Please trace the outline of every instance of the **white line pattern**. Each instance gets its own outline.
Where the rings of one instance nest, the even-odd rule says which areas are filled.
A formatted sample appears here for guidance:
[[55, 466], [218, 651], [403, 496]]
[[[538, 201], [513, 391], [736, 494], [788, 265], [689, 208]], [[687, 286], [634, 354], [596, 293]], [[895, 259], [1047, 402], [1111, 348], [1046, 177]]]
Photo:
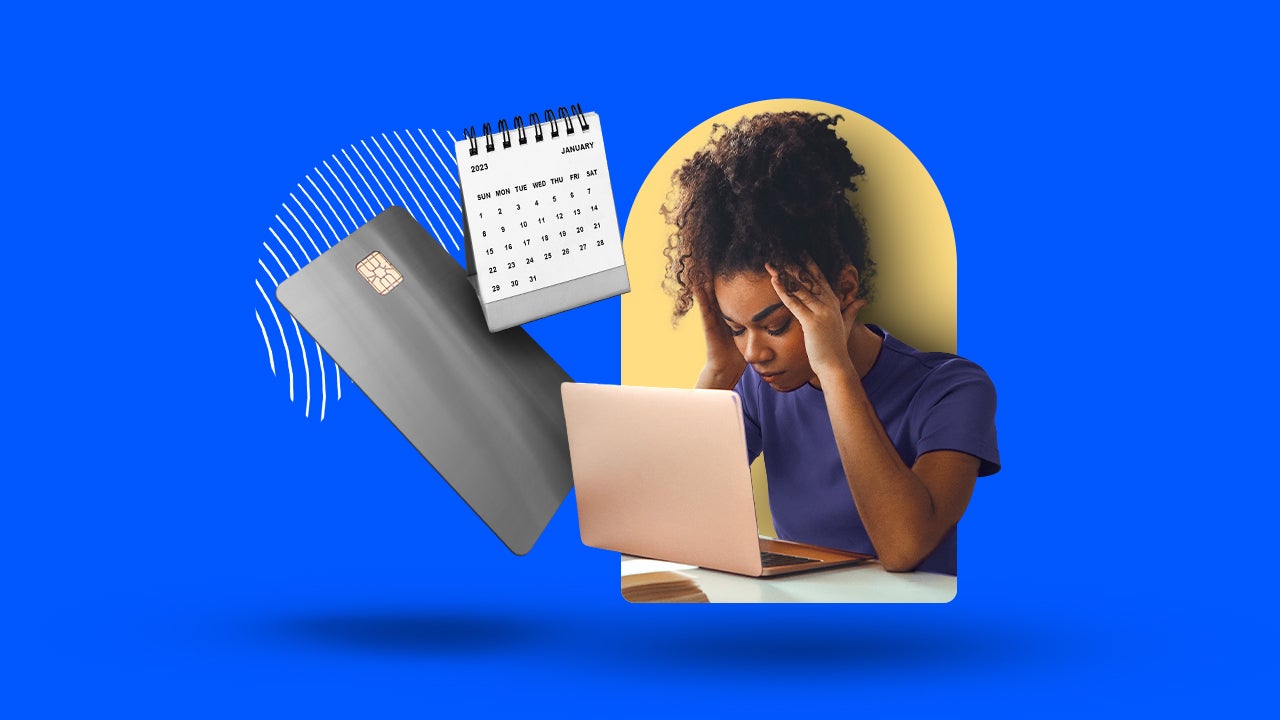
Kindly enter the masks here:
[[[348, 179], [361, 197], [363, 201], [368, 208], [371, 215], [374, 214], [372, 207], [355, 181], [342, 163], [337, 159], [336, 154], [332, 154], [331, 156], [338, 165], [344, 172]], [[361, 211], [362, 217], [367, 223], [368, 217]], [[346, 156], [345, 148], [344, 151], [344, 156]], [[357, 206], [357, 210], [359, 210], [359, 206]], [[348, 158], [348, 162], [350, 162], [349, 157]], [[353, 199], [353, 204], [355, 204]]]
[[259, 258], [258, 262], [260, 266], [267, 275], [271, 281], [274, 287], [278, 287], [279, 283], [277, 282], [272, 274], [267, 267], [263, 260]]
[[[353, 228], [358, 228], [359, 224], [354, 221], [354, 217], [351, 215], [350, 211], [342, 201], [340, 197], [329, 182], [318, 169], [318, 167], [314, 167], [313, 169], [322, 180], [328, 188], [330, 192], [338, 202], [343, 209], [347, 216], [351, 221]], [[344, 232], [349, 235], [352, 232], [347, 227], [345, 223], [341, 223], [340, 217], [338, 218], [340, 223], [344, 228]], [[336, 178], [336, 175], [334, 179], [339, 182], [340, 187], [342, 182]], [[327, 169], [328, 167], [327, 161], [325, 165]], [[333, 174], [330, 168], [329, 173]], [[349, 191], [347, 196], [350, 197]], [[331, 210], [333, 206], [330, 204]], [[335, 210], [335, 217], [337, 214]]]
[[[413, 179], [415, 185], [424, 198], [449, 237], [454, 246], [455, 250], [460, 250], [457, 241], [449, 227], [441, 216], [438, 210], [427, 195], [421, 184], [408, 165], [384, 132], [382, 136], [392, 150], [393, 153], [400, 162], [411, 179]], [[417, 163], [416, 159], [410, 154], [410, 158], [414, 160], [415, 166]], [[426, 178], [424, 173], [423, 178], [427, 180], [429, 186], [431, 181]], [[409, 154], [407, 146], [405, 148], [406, 154]], [[419, 171], [421, 174], [421, 168], [419, 165]], [[403, 146], [403, 141], [400, 142]], [[443, 199], [441, 203], [443, 206]], [[433, 186], [433, 191], [435, 190]]]
[[[341, 220], [329, 199], [320, 189], [309, 175], [305, 177], [322, 199], [324, 199], [334, 217], [344, 229], [344, 236], [349, 235], [351, 231], [347, 229], [346, 225]], [[320, 214], [334, 235], [335, 243], [339, 242], [342, 238], [338, 236], [332, 224], [324, 213], [318, 206], [308, 193], [303, 188], [304, 193], [316, 208], [318, 214]], [[341, 399], [341, 372], [340, 368], [334, 360], [335, 374], [335, 384], [338, 394], [338, 399]], [[341, 206], [341, 200], [334, 191], [332, 187], [316, 167], [313, 166], [313, 170], [319, 175]], [[324, 397], [322, 396], [321, 418], [323, 419], [325, 406]], [[324, 388], [323, 382], [324, 378], [323, 371], [323, 358], [320, 365], [322, 373], [322, 392]], [[317, 351], [321, 353], [321, 348], [317, 345]]]
[[[315, 190], [317, 195], [324, 199], [332, 214], [344, 228], [344, 232], [340, 237], [337, 233], [329, 219], [317, 205], [316, 210], [323, 218], [333, 234], [335, 238], [335, 243], [350, 233], [342, 222], [332, 204], [309, 175], [305, 177]], [[315, 204], [311, 197], [304, 189], [304, 194]]]
[[[273, 258], [281, 270], [285, 278], [289, 277], [289, 274], [280, 260], [272, 248], [265, 242], [263, 242], [263, 246]], [[269, 228], [272, 232], [274, 236], [274, 230]]]
[[453, 136], [451, 132], [446, 131], [453, 143], [449, 144], [444, 141], [437, 132], [432, 130], [440, 144], [445, 150], [453, 162], [454, 165], [457, 166], [457, 159], [453, 152], [452, 148], [457, 146], [457, 139]]
[[[326, 242], [326, 248], [331, 247], [327, 239], [318, 225], [306, 209], [296, 197], [290, 192], [290, 196], [298, 206], [301, 211], [307, 216], [313, 227], [317, 230], [317, 234]], [[299, 224], [299, 225], [315, 248], [317, 252], [317, 257], [322, 253], [307, 230]], [[301, 189], [300, 184], [299, 187]]]
[[[375, 174], [365, 158], [360, 154], [359, 150], [352, 144], [352, 149], [365, 167], [369, 172], [370, 177], [372, 177], [382, 191], [386, 199], [387, 203], [382, 205], [383, 209], [393, 204], [390, 197], [385, 188]], [[371, 192], [372, 195], [372, 188], [370, 188]]]
[[[387, 166], [388, 164], [396, 175], [402, 185], [404, 186], [405, 190], [413, 200], [415, 205], [417, 205], [422, 220], [425, 221], [431, 232], [436, 238], [443, 248], [447, 250], [447, 246], [445, 246], [443, 240], [440, 239], [440, 235], [433, 224], [427, 216], [417, 198], [404, 180], [403, 176], [400, 174], [399, 170], [391, 160], [378, 142], [376, 138], [370, 138], [373, 140], [374, 144], [387, 162]], [[397, 195], [399, 196], [399, 190], [397, 186]], [[388, 179], [389, 183], [391, 182], [389, 177]], [[378, 165], [381, 169], [381, 164]], [[392, 183], [394, 188], [394, 183]], [[430, 204], [429, 199], [428, 202]], [[407, 165], [406, 170], [407, 172]]]
[[[318, 247], [309, 233], [289, 207], [282, 204], [284, 208], [293, 219], [299, 230], [302, 231], [312, 245], [316, 253], [316, 257], [318, 257], [321, 251], [319, 251]], [[305, 248], [303, 248], [304, 252], [307, 256], [308, 261], [313, 259], [311, 255], [305, 252]], [[291, 229], [285, 224], [286, 231]], [[293, 198], [292, 192], [289, 197]], [[296, 235], [294, 237], [295, 241], [297, 241]], [[291, 230], [289, 234], [293, 235]], [[301, 247], [301, 243], [299, 242], [299, 246]], [[296, 203], [296, 198], [294, 198]]]
[[[462, 225], [453, 208], [463, 209], [457, 193], [459, 186], [453, 149], [434, 129], [435, 143], [423, 129], [378, 133], [349, 145], [313, 167], [288, 195], [293, 204], [280, 204], [293, 223], [275, 213], [276, 224], [266, 228], [277, 244], [262, 243], [265, 253], [258, 260], [259, 268], [276, 288], [281, 281], [265, 259], [269, 256], [283, 278], [292, 276], [279, 251], [287, 255], [295, 272], [324, 252], [316, 241], [317, 235], [329, 249], [392, 204], [402, 206], [424, 224], [447, 250], [441, 230], [452, 243], [454, 251], [461, 251]], [[337, 399], [342, 399], [342, 371], [335, 361], [332, 382], [324, 366], [326, 352], [304, 333], [294, 317], [288, 316], [294, 327], [293, 339], [287, 338], [275, 299], [256, 278], [254, 282], [274, 319], [287, 370], [290, 402], [297, 398], [297, 384], [305, 394], [304, 417], [309, 418], [312, 407], [311, 347], [319, 363], [317, 374], [320, 422], [328, 417], [328, 385], [333, 384]], [[261, 312], [256, 307], [253, 314], [268, 353], [268, 363], [274, 377], [278, 375], [273, 340]], [[291, 358], [296, 354], [303, 360], [303, 378], [295, 377]], [[300, 253], [296, 254], [277, 230], [284, 229]], [[303, 223], [296, 213], [300, 210], [309, 222]], [[296, 193], [301, 193], [308, 202], [303, 203]], [[302, 242], [296, 231], [305, 236], [307, 243]]]
[[324, 421], [327, 402], [327, 386], [324, 367], [324, 357], [321, 348], [317, 342], [315, 346], [320, 374], [321, 403], [320, 420]]
[[[426, 156], [421, 147], [413, 136], [412, 133], [406, 130], [406, 134], [414, 145], [414, 146], [418, 151], [418, 155], [422, 157], [423, 161], [427, 163], [427, 166], [431, 168], [433, 174], [439, 182], [441, 187], [445, 187], [445, 182], [429, 159]], [[457, 226], [457, 221], [451, 210], [450, 211], [442, 198], [441, 200], [441, 205], [445, 207], [454, 221], [455, 226]], [[455, 205], [459, 205], [458, 199], [454, 197], [452, 193], [448, 193], [451, 200], [453, 201]], [[432, 190], [436, 193], [438, 198], [440, 197], [439, 191], [437, 191], [434, 184], [432, 184]], [[425, 173], [423, 173], [424, 180], [426, 178]], [[397, 134], [397, 139], [400, 139], [398, 133]], [[401, 140], [402, 146], [403, 144], [403, 140]], [[437, 160], [439, 157], [437, 153]], [[409, 154], [413, 157], [412, 153]], [[446, 193], [448, 192], [446, 188]]]
[[294, 376], [289, 348], [285, 338], [282, 325], [274, 305], [263, 289], [259, 281], [255, 279], [255, 283], [267, 304], [274, 318], [281, 337], [282, 345], [285, 351], [286, 360], [289, 378], [289, 397], [291, 402], [295, 400], [294, 391]]
[[[268, 229], [275, 238], [282, 248], [288, 255], [296, 268], [300, 269], [300, 265], [296, 259], [276, 233], [274, 229], [269, 227]], [[273, 257], [275, 255], [273, 251], [272, 253]], [[279, 260], [277, 256], [277, 263]]]
[[[275, 217], [280, 224], [282, 228], [286, 230], [308, 262], [312, 259], [290, 228], [277, 214]], [[296, 257], [293, 261], [297, 264]], [[290, 254], [292, 258], [292, 253], [290, 253]]]
[[[376, 137], [370, 137], [374, 145], [390, 167], [400, 182], [400, 186], [403, 186], [406, 192], [418, 207], [419, 213], [425, 217], [425, 212], [418, 200], [417, 196], [414, 195], [397, 168], [378, 141]], [[396, 187], [388, 176], [388, 182], [392, 184], [397, 190], [397, 195], [400, 196], [399, 187]], [[382, 169], [381, 163], [379, 163], [379, 168]], [[385, 176], [385, 169], [383, 171]], [[403, 197], [401, 197], [403, 202]]]
[[[408, 210], [408, 204], [405, 200], [398, 187], [392, 181], [381, 164], [368, 146], [367, 142], [362, 140], [361, 142], [369, 156], [378, 167], [383, 176], [387, 179], [387, 184], [395, 191], [397, 196], [400, 200], [400, 206]], [[395, 205], [388, 195], [388, 205]]]
[[263, 339], [267, 349], [270, 366], [273, 376], [277, 374], [274, 359], [274, 355], [268, 335], [264, 324], [258, 311], [255, 309], [254, 314], [258, 324], [262, 333]]
[[305, 347], [298, 323], [291, 317], [299, 346], [303, 350], [301, 357], [303, 361], [306, 392], [306, 401], [304, 409], [304, 417], [309, 417], [309, 413], [311, 404], [310, 377], [309, 364]]

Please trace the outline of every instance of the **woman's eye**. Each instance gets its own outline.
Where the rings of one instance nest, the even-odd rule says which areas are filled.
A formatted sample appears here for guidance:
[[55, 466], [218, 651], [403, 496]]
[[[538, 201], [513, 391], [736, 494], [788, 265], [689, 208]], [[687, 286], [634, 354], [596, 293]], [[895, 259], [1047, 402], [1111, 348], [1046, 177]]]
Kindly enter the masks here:
[[772, 336], [778, 336], [785, 333], [792, 325], [792, 319], [790, 319], [775, 329], [771, 329], [767, 330], [768, 334]]
[[745, 333], [746, 329], [745, 327], [736, 330], [731, 327], [728, 328], [733, 337], [737, 337], [741, 336]]

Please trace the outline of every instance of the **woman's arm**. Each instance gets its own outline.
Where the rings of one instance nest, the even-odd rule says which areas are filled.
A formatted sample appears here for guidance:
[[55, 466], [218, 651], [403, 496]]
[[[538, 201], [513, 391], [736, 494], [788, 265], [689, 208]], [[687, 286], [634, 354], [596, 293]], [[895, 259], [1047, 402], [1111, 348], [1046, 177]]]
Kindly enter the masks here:
[[884, 567], [892, 571], [911, 571], [929, 555], [964, 513], [976, 483], [980, 459], [962, 452], [941, 450], [922, 454], [910, 468], [905, 465], [887, 436], [851, 364], [847, 371], [819, 373], [841, 461], [859, 514]]
[[709, 287], [695, 290], [695, 297], [701, 316], [707, 348], [707, 359], [694, 388], [730, 390], [734, 388], [745, 370], [746, 362], [734, 343], [731, 333], [723, 319], [713, 291]]
[[883, 566], [890, 571], [909, 571], [922, 562], [963, 514], [974, 488], [980, 463], [977, 457], [954, 451], [938, 451], [922, 454], [911, 467], [907, 467], [890, 441], [864, 389], [849, 352], [849, 328], [856, 328], [856, 315], [866, 302], [857, 300], [844, 307], [816, 267], [811, 265], [810, 276], [818, 279], [813, 293], [802, 289], [793, 294], [786, 293], [774, 267], [768, 267], [777, 294], [802, 324], [809, 361], [823, 390], [841, 462], [860, 516]]

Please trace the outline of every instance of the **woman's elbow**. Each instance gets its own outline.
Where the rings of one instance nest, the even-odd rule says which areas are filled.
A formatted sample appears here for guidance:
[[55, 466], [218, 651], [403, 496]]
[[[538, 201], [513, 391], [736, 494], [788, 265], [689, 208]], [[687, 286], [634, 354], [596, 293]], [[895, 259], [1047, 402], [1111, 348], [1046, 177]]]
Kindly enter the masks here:
[[879, 561], [883, 568], [890, 572], [912, 572], [928, 557], [933, 548], [920, 545], [902, 546], [904, 547], [892, 547], [881, 550], [878, 556]]
[[881, 565], [886, 571], [898, 573], [914, 571], [922, 561], [923, 557], [918, 558], [909, 556], [894, 554], [882, 554], [878, 557]]

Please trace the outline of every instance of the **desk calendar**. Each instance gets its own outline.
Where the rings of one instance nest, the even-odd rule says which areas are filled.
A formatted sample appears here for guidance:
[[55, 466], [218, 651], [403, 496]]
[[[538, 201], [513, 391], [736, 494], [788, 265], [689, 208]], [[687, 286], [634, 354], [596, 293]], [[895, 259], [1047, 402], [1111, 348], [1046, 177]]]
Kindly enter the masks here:
[[494, 332], [629, 291], [599, 117], [576, 106], [571, 110], [561, 107], [558, 114], [529, 115], [527, 125], [522, 117], [499, 121], [497, 132], [486, 122], [481, 138], [471, 129], [456, 146], [466, 225], [467, 273], [479, 296], [489, 330]]

